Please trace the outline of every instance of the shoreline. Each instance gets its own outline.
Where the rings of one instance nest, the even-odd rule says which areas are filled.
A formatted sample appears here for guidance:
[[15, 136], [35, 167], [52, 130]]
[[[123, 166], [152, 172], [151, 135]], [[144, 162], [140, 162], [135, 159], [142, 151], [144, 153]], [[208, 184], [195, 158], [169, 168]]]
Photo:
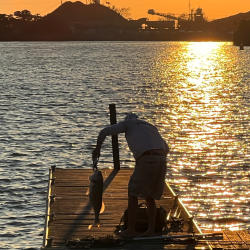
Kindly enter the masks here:
[[234, 42], [232, 37], [228, 36], [215, 36], [192, 32], [182, 33], [184, 32], [167, 33], [169, 32], [146, 32], [142, 34], [141, 32], [135, 33], [129, 33], [125, 32], [119, 35], [113, 34], [104, 35], [97, 32], [94, 34], [84, 34], [80, 36], [57, 37], [48, 35], [44, 37], [37, 36], [37, 37], [28, 36], [22, 37], [12, 37], [0, 38], [0, 42], [31, 41], [122, 41], [126, 42], [133, 41], [155, 41], [164, 42], [162, 41], [169, 42]]

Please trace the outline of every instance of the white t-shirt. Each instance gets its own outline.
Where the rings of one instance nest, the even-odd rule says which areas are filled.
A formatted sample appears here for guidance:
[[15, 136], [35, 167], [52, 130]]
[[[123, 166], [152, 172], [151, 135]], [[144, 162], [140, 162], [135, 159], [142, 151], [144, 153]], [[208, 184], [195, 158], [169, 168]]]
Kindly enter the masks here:
[[125, 133], [125, 135], [128, 145], [134, 156], [136, 160], [146, 151], [154, 149], [162, 149], [167, 153], [169, 150], [168, 146], [164, 139], [161, 136], [156, 127], [149, 123], [145, 121], [138, 119], [131, 119], [120, 122], [117, 124], [106, 127], [100, 131], [97, 142], [97, 144], [102, 145], [103, 141], [104, 141], [106, 136], [111, 135], [116, 135], [120, 133]]

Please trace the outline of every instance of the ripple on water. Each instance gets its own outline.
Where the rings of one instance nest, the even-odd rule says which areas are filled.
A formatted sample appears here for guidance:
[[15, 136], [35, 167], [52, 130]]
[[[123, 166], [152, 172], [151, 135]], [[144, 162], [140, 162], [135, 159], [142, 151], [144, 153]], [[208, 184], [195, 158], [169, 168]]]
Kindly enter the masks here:
[[[168, 141], [171, 151], [168, 157], [168, 179], [203, 229], [238, 228], [243, 229], [249, 227], [249, 133], [249, 89], [250, 55], [247, 49], [241, 53], [229, 43], [173, 43], [161, 42], [99, 43], [93, 42], [39, 43], [0, 43], [1, 62], [0, 82], [0, 118], [1, 122], [0, 137], [0, 180], [1, 184], [0, 205], [1, 219], [0, 223], [1, 233], [0, 249], [36, 249], [41, 247], [49, 166], [55, 165], [65, 168], [91, 167], [91, 152], [95, 145], [99, 130], [109, 123], [108, 103], [117, 103], [117, 121], [122, 120], [126, 112], [135, 111], [141, 117], [157, 125], [164, 138]], [[123, 136], [119, 136], [121, 165], [132, 167], [133, 156], [129, 152]], [[109, 167], [112, 160], [111, 142], [108, 137], [103, 146], [101, 167]]]

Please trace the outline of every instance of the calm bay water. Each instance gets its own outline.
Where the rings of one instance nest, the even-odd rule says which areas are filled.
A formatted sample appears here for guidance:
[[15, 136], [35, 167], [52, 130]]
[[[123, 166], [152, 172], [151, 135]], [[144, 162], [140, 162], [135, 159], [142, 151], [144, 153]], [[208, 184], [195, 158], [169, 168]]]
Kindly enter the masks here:
[[[0, 181], [1, 185], [0, 204], [0, 249], [16, 249], [39, 248], [42, 244], [42, 238], [46, 200], [48, 170], [51, 165], [64, 168], [91, 167], [91, 151], [95, 144], [98, 131], [109, 122], [108, 103], [117, 103], [118, 120], [122, 120], [126, 112], [133, 111], [158, 127], [171, 149], [168, 159], [168, 169], [167, 178], [202, 228], [217, 230], [228, 228], [232, 230], [249, 228], [250, 223], [249, 218], [249, 163], [250, 149], [249, 142], [250, 48], [241, 51], [230, 43], [149, 42], [52, 42], [16, 43], [0, 43]], [[119, 136], [120, 146], [121, 166], [133, 167], [133, 158], [126, 145], [124, 137]], [[100, 167], [112, 167], [111, 141], [108, 137], [103, 146]]]

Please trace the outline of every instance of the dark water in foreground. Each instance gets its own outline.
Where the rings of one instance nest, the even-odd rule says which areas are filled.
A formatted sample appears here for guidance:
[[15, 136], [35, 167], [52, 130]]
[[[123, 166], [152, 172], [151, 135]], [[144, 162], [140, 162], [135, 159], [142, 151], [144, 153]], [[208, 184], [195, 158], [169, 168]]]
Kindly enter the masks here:
[[[25, 249], [30, 247], [39, 248], [42, 244], [48, 173], [48, 168], [52, 165], [65, 168], [91, 167], [91, 150], [94, 146], [99, 129], [109, 123], [108, 110], [108, 103], [117, 103], [118, 120], [122, 120], [126, 111], [135, 111], [143, 118], [157, 125], [163, 136], [169, 143], [171, 150], [168, 160], [168, 170], [167, 179], [178, 193], [192, 214], [196, 217], [201, 228], [217, 230], [228, 228], [233, 230], [249, 228], [249, 148], [249, 116], [250, 48], [240, 51], [229, 43], [223, 43], [115, 42], [109, 43], [91, 42], [20, 43], [0, 43], [0, 181], [1, 185], [0, 204], [0, 249]], [[121, 165], [133, 167], [132, 156], [128, 149], [123, 136], [120, 136]], [[110, 138], [105, 141], [101, 159], [105, 168], [111, 166]]]

